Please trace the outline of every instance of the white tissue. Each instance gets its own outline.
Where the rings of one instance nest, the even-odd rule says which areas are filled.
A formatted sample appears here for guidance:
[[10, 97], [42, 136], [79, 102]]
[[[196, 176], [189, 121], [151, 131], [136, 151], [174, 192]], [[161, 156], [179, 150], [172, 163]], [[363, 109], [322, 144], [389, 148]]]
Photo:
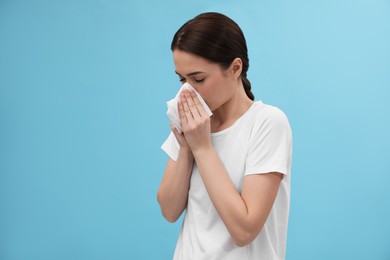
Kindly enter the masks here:
[[180, 97], [180, 93], [185, 89], [192, 90], [196, 93], [197, 96], [204, 108], [209, 117], [210, 116], [212, 115], [212, 112], [198, 92], [188, 83], [186, 81], [179, 90], [174, 99], [169, 100], [167, 103], [168, 111], [167, 110], [167, 115], [178, 131], [180, 133], [182, 133], [182, 128], [181, 121], [179, 116], [178, 107], [178, 102]]

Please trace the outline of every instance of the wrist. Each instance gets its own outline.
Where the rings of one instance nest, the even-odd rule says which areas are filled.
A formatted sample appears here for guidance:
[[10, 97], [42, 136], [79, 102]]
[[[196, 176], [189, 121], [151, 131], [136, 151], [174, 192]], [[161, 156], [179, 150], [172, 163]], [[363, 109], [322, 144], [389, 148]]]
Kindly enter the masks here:
[[179, 152], [179, 158], [180, 156], [180, 155], [184, 157], [189, 159], [193, 159], [193, 155], [191, 149], [190, 151], [189, 147], [180, 147]]
[[197, 149], [192, 149], [192, 153], [195, 158], [199, 157], [199, 156], [203, 155], [208, 152], [212, 150], [213, 148], [212, 144], [210, 143], [203, 145], [196, 148]]

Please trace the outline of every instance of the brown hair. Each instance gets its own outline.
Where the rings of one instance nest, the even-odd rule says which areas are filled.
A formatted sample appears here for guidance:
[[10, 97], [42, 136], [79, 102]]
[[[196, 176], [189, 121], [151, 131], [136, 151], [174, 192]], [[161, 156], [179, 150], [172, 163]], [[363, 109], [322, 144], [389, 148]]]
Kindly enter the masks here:
[[177, 49], [191, 53], [216, 63], [220, 65], [223, 69], [227, 69], [231, 64], [235, 58], [241, 58], [243, 65], [241, 74], [241, 78], [247, 96], [252, 100], [254, 100], [254, 96], [251, 90], [251, 86], [250, 82], [247, 78], [247, 73], [249, 66], [249, 60], [247, 52], [246, 40], [239, 26], [231, 19], [223, 14], [212, 12], [203, 13], [188, 21], [177, 31], [173, 38], [171, 45], [171, 50], [173, 51]]

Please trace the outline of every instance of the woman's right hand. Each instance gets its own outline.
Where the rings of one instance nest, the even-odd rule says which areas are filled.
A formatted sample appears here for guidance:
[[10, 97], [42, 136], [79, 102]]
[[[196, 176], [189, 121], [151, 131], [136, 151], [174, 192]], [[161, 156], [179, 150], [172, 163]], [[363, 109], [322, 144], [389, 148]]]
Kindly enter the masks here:
[[180, 147], [179, 153], [176, 161], [170, 158], [169, 159], [158, 191], [157, 198], [160, 205], [163, 216], [170, 222], [175, 222], [186, 208], [190, 181], [194, 160], [193, 155], [184, 137], [184, 134], [180, 134], [174, 125], [170, 122], [170, 127], [178, 142]]
[[170, 123], [170, 127], [176, 138], [180, 146], [180, 149], [182, 149], [188, 152], [191, 152], [189, 147], [187, 143], [183, 133], [180, 134], [172, 122]]

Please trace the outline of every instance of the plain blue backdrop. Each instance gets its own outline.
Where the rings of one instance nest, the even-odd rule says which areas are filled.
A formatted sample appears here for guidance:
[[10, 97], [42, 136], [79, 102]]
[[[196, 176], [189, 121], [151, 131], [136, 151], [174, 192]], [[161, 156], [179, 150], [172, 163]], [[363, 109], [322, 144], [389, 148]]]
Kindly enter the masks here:
[[22, 1], [0, 0], [0, 260], [80, 260], [171, 259], [181, 223], [170, 224], [163, 219], [155, 197], [167, 159], [160, 146], [170, 131], [165, 102], [174, 96], [180, 85], [174, 69], [170, 48], [171, 37], [183, 23], [201, 12], [218, 11], [228, 15], [240, 25], [247, 39], [250, 61], [249, 73], [256, 99], [280, 107], [288, 115], [293, 131], [294, 144], [291, 203], [287, 253], [287, 260], [390, 260], [390, 254], [390, 136], [390, 0], [311, 0], [185, 1], [130, 1], [120, 0]]

